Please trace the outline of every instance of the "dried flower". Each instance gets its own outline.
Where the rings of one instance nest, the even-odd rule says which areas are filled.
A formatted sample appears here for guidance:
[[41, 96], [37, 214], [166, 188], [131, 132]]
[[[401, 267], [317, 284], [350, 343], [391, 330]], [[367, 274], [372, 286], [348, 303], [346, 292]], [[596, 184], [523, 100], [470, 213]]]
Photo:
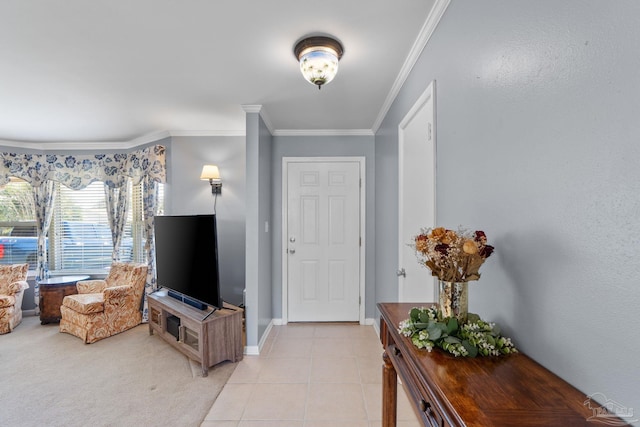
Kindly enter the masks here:
[[432, 230], [431, 231], [430, 235], [425, 237], [432, 238], [438, 240], [439, 240], [445, 235], [446, 231], [446, 229], [442, 227], [439, 227]]
[[474, 235], [474, 239], [482, 244], [486, 244], [487, 240], [486, 238], [486, 234], [482, 231], [475, 231]]
[[479, 268], [494, 251], [494, 247], [487, 244], [487, 239], [484, 231], [477, 231], [471, 233], [461, 229], [456, 231], [440, 227], [430, 229], [423, 229], [414, 239], [414, 246], [419, 262], [431, 270], [433, 276], [437, 276], [441, 280], [449, 282], [465, 282], [480, 279]]
[[463, 249], [464, 253], [469, 254], [475, 254], [479, 251], [475, 241], [471, 240], [465, 240], [463, 244]]

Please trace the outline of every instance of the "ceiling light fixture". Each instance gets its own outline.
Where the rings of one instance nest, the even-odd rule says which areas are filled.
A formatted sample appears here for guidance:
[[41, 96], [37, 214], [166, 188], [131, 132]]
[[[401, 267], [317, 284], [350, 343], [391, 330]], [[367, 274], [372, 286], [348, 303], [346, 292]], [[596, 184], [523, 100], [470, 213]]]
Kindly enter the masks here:
[[312, 36], [301, 40], [297, 43], [294, 49], [294, 53], [300, 64], [301, 71], [306, 80], [315, 85], [320, 89], [322, 85], [330, 82], [336, 76], [338, 69], [338, 62], [342, 56], [344, 51], [341, 43], [331, 37], [321, 36]]

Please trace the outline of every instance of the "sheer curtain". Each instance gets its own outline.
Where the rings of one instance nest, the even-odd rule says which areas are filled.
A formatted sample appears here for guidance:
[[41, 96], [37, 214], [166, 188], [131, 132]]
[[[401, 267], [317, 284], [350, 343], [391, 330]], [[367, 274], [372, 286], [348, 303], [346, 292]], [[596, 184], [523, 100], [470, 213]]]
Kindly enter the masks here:
[[55, 189], [54, 182], [50, 180], [46, 180], [38, 184], [32, 183], [33, 194], [34, 198], [37, 235], [37, 255], [36, 278], [34, 289], [34, 301], [36, 305], [36, 312], [39, 312], [39, 281], [49, 278], [49, 273], [47, 260], [46, 239], [51, 221], [55, 196]]

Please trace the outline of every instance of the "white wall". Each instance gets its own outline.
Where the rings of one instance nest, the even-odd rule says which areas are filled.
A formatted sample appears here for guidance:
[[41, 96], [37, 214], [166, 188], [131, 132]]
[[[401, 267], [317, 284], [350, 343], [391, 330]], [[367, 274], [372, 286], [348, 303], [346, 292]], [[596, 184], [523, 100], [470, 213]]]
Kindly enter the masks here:
[[[437, 141], [437, 217], [439, 225], [455, 229], [460, 225], [484, 230], [497, 250], [481, 269], [482, 278], [470, 285], [470, 310], [499, 323], [522, 350], [587, 394], [600, 392], [627, 408], [636, 408], [636, 418], [640, 418], [640, 318], [638, 314], [640, 299], [640, 167], [640, 106], [639, 1], [608, 2], [593, 0], [496, 1], [453, 0], [376, 135], [377, 194], [397, 189], [397, 125], [429, 83], [436, 79]], [[376, 245], [377, 300], [392, 300], [397, 265], [396, 244]], [[377, 201], [377, 241], [397, 241], [397, 216], [395, 204]]]

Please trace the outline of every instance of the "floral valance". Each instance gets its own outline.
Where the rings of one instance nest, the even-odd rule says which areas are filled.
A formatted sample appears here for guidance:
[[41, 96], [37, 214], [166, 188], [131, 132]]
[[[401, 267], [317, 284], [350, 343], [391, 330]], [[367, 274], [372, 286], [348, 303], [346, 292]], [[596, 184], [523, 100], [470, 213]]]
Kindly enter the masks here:
[[57, 181], [72, 189], [81, 189], [86, 187], [94, 181], [101, 181], [113, 188], [124, 186], [130, 177], [134, 185], [138, 184], [146, 177], [156, 182], [166, 182], [165, 146], [156, 145], [128, 153], [82, 155], [60, 154], [32, 154], [0, 153], [0, 186], [7, 184], [11, 177], [21, 178], [34, 186], [38, 186], [43, 182], [47, 180]]

